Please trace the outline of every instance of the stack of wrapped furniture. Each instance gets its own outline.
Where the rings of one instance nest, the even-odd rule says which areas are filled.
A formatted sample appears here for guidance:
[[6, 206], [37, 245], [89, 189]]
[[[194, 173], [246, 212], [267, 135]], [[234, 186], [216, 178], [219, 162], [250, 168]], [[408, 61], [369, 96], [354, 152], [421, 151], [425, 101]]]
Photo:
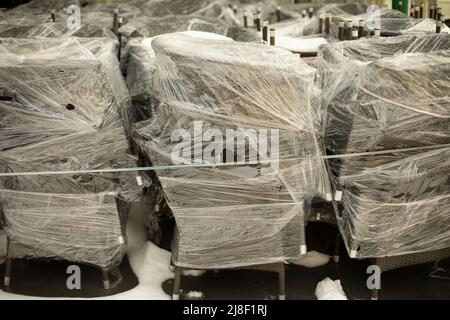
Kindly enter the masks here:
[[72, 29], [68, 28], [66, 23], [60, 22], [58, 23], [49, 22], [45, 23], [32, 25], [20, 25], [0, 24], [0, 38], [28, 38], [49, 37], [47, 38], [56, 37], [67, 37], [71, 36], [78, 37], [92, 37], [97, 38], [106, 37], [115, 38], [114, 34], [106, 28], [85, 24], [76, 29]]
[[[126, 250], [125, 224], [130, 203], [138, 196], [134, 173], [73, 173], [73, 171], [136, 167], [136, 159], [130, 156], [127, 132], [130, 101], [116, 57], [117, 42], [107, 38], [10, 39], [0, 40], [0, 51], [2, 58], [0, 67], [0, 172], [12, 174], [0, 176], [0, 203], [3, 223], [9, 239], [8, 259], [21, 257], [56, 258], [98, 266], [105, 271], [115, 268], [120, 264]], [[22, 175], [13, 175], [22, 172], [28, 172]], [[8, 273], [5, 282], [10, 282]], [[67, 172], [63, 176], [56, 172]]]
[[323, 92], [323, 107], [327, 109], [325, 124], [325, 143], [329, 153], [337, 157], [329, 161], [336, 190], [335, 199], [342, 202], [338, 212], [338, 224], [351, 257], [366, 258], [378, 258], [414, 255], [422, 262], [421, 253], [436, 252], [435, 259], [450, 254], [450, 163], [448, 159], [450, 138], [450, 99], [448, 95], [450, 87], [450, 35], [424, 35], [342, 42], [323, 47], [318, 61]]
[[[368, 5], [359, 3], [345, 3], [343, 4], [331, 4], [323, 6], [318, 12], [318, 14], [326, 15], [327, 13], [331, 15], [330, 34], [333, 38], [338, 39], [339, 23], [351, 21], [354, 28], [358, 28], [360, 21], [364, 21], [365, 25], [363, 35], [366, 36], [376, 28], [380, 30], [381, 35], [386, 37], [391, 36], [396, 36], [409, 33], [436, 33], [436, 22], [432, 19], [416, 19], [404, 14], [399, 11], [386, 8], [373, 8]], [[447, 32], [450, 30], [444, 25], [441, 32]]]
[[51, 22], [51, 11], [55, 9], [55, 15], [56, 21], [66, 22], [67, 16], [66, 8], [73, 5], [81, 7], [81, 4], [79, 0], [31, 0], [33, 1], [26, 2], [12, 9], [6, 11], [1, 18], [0, 24], [7, 24], [21, 26], [33, 25], [47, 22]]
[[[156, 60], [155, 53], [152, 47], [152, 42], [154, 38], [133, 38], [128, 42], [127, 75], [126, 80], [130, 93], [132, 101], [134, 114], [132, 123], [150, 119], [154, 110], [159, 104], [153, 93], [153, 80], [156, 67]], [[145, 173], [152, 182], [148, 189], [149, 196], [144, 199], [151, 202], [146, 213], [147, 229], [149, 237], [154, 243], [160, 243], [165, 236], [160, 228], [160, 224], [164, 223], [168, 223], [173, 219], [173, 215], [168, 207], [163, 195], [158, 177], [151, 171]], [[179, 34], [187, 34], [191, 36], [199, 37], [211, 39], [231, 41], [231, 39], [221, 35], [213, 33], [197, 31], [184, 31]], [[134, 152], [138, 154], [141, 166], [152, 166], [151, 160], [146, 152], [141, 152], [139, 146], [134, 143], [133, 148]]]
[[[265, 45], [203, 39], [177, 34], [156, 37], [152, 43], [157, 60], [153, 92], [160, 102], [152, 119], [141, 124], [134, 134], [141, 149], [148, 154], [154, 166], [172, 166], [181, 162], [184, 166], [158, 169], [157, 174], [177, 225], [177, 232], [173, 247], [173, 262], [177, 267], [204, 269], [232, 268], [275, 263], [297, 258], [302, 253], [306, 253], [304, 226], [310, 209], [309, 200], [316, 195], [329, 193], [329, 182], [323, 162], [320, 158], [322, 151], [317, 133], [320, 121], [311, 105], [311, 94], [315, 71], [290, 52]], [[235, 129], [238, 134], [237, 141], [248, 138], [248, 154], [237, 156], [240, 148], [235, 146], [235, 136], [227, 135], [226, 131]], [[191, 140], [186, 137], [181, 141], [172, 136], [177, 129], [193, 137], [194, 144], [191, 150]], [[214, 132], [215, 144], [202, 143], [202, 132]], [[257, 151], [258, 141], [270, 141], [268, 158], [262, 148]], [[262, 161], [272, 158], [278, 154], [280, 162]], [[250, 134], [251, 129], [260, 133], [259, 138]], [[186, 149], [178, 156], [180, 146]], [[215, 167], [223, 162], [230, 165]], [[190, 163], [201, 166], [185, 166]], [[278, 150], [271, 149], [278, 144]]]

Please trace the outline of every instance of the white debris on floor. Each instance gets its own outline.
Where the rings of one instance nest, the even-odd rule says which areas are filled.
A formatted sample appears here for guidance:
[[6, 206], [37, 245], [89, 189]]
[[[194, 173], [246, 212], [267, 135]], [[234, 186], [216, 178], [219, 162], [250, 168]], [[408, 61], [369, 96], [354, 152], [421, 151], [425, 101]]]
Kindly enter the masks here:
[[327, 277], [318, 283], [315, 292], [315, 294], [318, 300], [348, 300], [342, 287], [340, 280], [336, 280], [334, 281]]
[[[128, 291], [114, 295], [105, 297], [93, 298], [100, 300], [169, 300], [170, 296], [165, 293], [162, 289], [162, 283], [168, 279], [173, 278], [174, 274], [169, 269], [171, 253], [158, 247], [153, 243], [146, 241], [146, 237], [145, 224], [139, 221], [139, 218], [131, 218], [127, 226], [128, 248], [127, 252], [130, 265], [139, 280], [139, 285]], [[18, 295], [5, 292], [0, 289], [0, 300], [55, 299], [53, 298], [46, 298]]]
[[331, 257], [331, 256], [315, 251], [310, 251], [306, 254], [295, 260], [291, 261], [291, 265], [292, 264], [309, 268], [313, 268], [318, 267], [325, 265], [330, 261]]
[[204, 270], [183, 270], [182, 272], [183, 276], [199, 277], [206, 273], [206, 271]]
[[197, 291], [190, 291], [186, 294], [186, 298], [189, 299], [203, 299], [204, 297], [204, 296], [203, 292]]

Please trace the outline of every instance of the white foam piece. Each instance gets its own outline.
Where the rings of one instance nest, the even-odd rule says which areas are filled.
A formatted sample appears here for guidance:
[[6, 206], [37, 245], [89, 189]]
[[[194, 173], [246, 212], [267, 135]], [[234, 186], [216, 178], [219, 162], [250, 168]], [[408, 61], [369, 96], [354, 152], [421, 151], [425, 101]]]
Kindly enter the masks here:
[[327, 43], [326, 39], [321, 37], [311, 38], [298, 38], [286, 36], [282, 36], [278, 35], [276, 38], [276, 46], [293, 52], [316, 53], [318, 52], [320, 46]]
[[179, 33], [197, 38], [215, 40], [231, 41], [235, 41], [232, 38], [222, 35], [214, 33], [200, 31], [196, 31], [190, 30], [189, 31], [185, 31], [179, 32]]
[[331, 256], [315, 251], [309, 251], [304, 255], [295, 260], [291, 261], [292, 264], [309, 268], [314, 268], [319, 267], [325, 265], [330, 261], [331, 257]]
[[315, 292], [315, 294], [318, 300], [348, 300], [342, 287], [340, 280], [336, 280], [334, 281], [331, 279], [327, 277], [318, 283]]
[[189, 291], [188, 293], [187, 291], [186, 297], [189, 299], [200, 299], [204, 298], [204, 296], [203, 292], [199, 291]]

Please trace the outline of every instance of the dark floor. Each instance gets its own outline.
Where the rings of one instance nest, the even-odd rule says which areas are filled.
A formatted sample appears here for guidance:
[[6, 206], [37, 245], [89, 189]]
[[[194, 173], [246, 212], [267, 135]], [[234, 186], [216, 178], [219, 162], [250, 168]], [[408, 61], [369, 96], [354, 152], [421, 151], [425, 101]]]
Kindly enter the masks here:
[[[101, 272], [97, 269], [89, 266], [82, 266], [82, 290], [66, 290], [66, 268], [71, 263], [50, 261], [16, 260], [13, 265], [13, 272], [12, 285], [8, 292], [19, 294], [52, 297], [100, 297], [125, 291], [137, 285], [137, 280], [125, 259], [121, 266], [121, 271], [124, 279], [118, 287], [107, 291], [102, 288]], [[275, 274], [265, 272], [240, 270], [234, 271], [207, 272], [201, 277], [183, 277], [182, 286], [184, 292], [195, 291], [202, 291], [205, 299], [275, 299], [278, 293], [277, 278]], [[315, 299], [314, 293], [317, 283], [326, 277], [334, 279], [341, 279], [342, 285], [349, 299], [370, 299], [370, 293], [366, 287], [366, 268], [370, 264], [366, 261], [350, 260], [342, 247], [340, 264], [332, 262], [322, 267], [311, 269], [290, 265], [286, 267], [286, 289], [288, 299]], [[432, 269], [432, 264], [427, 264], [387, 272], [382, 275], [381, 299], [450, 299], [450, 280], [430, 279], [429, 274]], [[335, 232], [333, 227], [322, 223], [310, 223], [307, 229], [308, 249], [332, 254]], [[172, 279], [163, 283], [163, 290], [169, 294], [172, 288]], [[3, 274], [3, 265], [0, 265], [0, 274]]]

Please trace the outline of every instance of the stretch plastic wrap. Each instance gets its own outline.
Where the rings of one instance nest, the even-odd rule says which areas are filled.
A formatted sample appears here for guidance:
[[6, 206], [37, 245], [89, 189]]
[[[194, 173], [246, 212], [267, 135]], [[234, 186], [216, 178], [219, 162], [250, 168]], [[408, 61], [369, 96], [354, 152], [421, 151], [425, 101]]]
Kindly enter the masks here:
[[78, 28], [74, 29], [69, 29], [65, 23], [57, 23], [50, 22], [42, 24], [21, 26], [16, 25], [0, 24], [0, 38], [39, 38], [68, 37], [72, 36], [77, 37], [88, 37], [99, 38], [104, 37], [115, 38], [114, 34], [109, 29], [90, 25], [82, 25]]
[[[369, 25], [372, 30], [376, 28], [380, 29], [382, 35], [387, 36], [391, 36], [400, 35], [404, 33], [436, 33], [436, 21], [429, 19], [416, 19], [408, 16], [399, 11], [385, 8], [380, 8], [376, 10], [366, 5], [358, 3], [349, 3], [345, 4], [330, 4], [323, 7], [317, 13], [324, 15], [328, 12], [331, 16], [330, 32], [332, 37], [338, 38], [339, 22], [344, 22], [351, 21], [354, 27], [358, 26], [362, 19], [365, 23], [365, 28], [364, 35], [368, 35], [368, 29]], [[450, 30], [444, 25], [441, 32], [447, 32]]]
[[382, 257], [429, 251], [450, 247], [450, 201], [450, 178], [448, 158], [450, 138], [450, 36], [442, 34], [426, 36], [405, 36], [338, 43], [323, 47], [318, 62], [323, 90], [323, 102], [327, 110], [325, 141], [328, 151], [341, 157], [330, 161], [338, 194], [342, 193], [342, 207], [340, 211], [339, 224], [349, 251], [352, 257]]
[[[192, 154], [194, 163], [203, 160], [197, 155], [198, 150], [208, 153], [208, 146], [201, 142], [201, 130], [213, 129], [225, 144], [214, 152], [215, 160], [206, 162], [207, 167], [187, 167], [156, 171], [167, 201], [175, 217], [178, 231], [174, 247], [174, 262], [180, 266], [202, 268], [225, 268], [276, 262], [298, 257], [305, 248], [304, 224], [309, 212], [309, 202], [313, 196], [329, 194], [330, 189], [324, 163], [317, 157], [322, 154], [317, 131], [320, 122], [310, 103], [311, 88], [314, 80], [314, 70], [288, 51], [262, 45], [201, 39], [178, 34], [156, 37], [151, 44], [157, 56], [154, 94], [161, 103], [155, 110], [154, 118], [140, 124], [135, 133], [135, 138], [142, 151], [149, 155], [154, 166], [175, 165], [173, 155], [180, 143], [171, 139], [173, 132], [180, 128], [191, 134], [194, 140], [193, 149], [185, 155], [184, 161], [189, 161]], [[226, 137], [227, 128], [249, 134], [249, 130], [267, 130], [264, 136], [260, 131], [260, 139], [272, 140], [271, 128], [279, 131], [279, 169], [274, 163], [262, 162], [264, 151], [256, 152], [257, 137], [249, 135], [247, 148], [249, 152], [242, 161], [258, 164], [234, 163], [235, 147], [228, 144], [235, 141], [234, 137]], [[214, 163], [224, 161], [233, 163], [229, 166], [214, 167]], [[182, 140], [185, 147], [191, 144], [189, 140]]]
[[[151, 116], [152, 112], [153, 84], [154, 75], [156, 68], [156, 60], [155, 53], [152, 47], [152, 42], [154, 38], [134, 38], [129, 40], [128, 47], [129, 56], [128, 59], [127, 78], [126, 80], [133, 102], [134, 109], [140, 113], [136, 115], [136, 119], [147, 119]], [[197, 31], [184, 31], [179, 33], [195, 37], [220, 40], [231, 41], [233, 39], [213, 33]]]
[[44, 23], [51, 22], [51, 10], [55, 10], [55, 17], [57, 22], [66, 22], [67, 18], [66, 8], [71, 5], [75, 5], [80, 7], [80, 2], [77, 0], [35, 0], [23, 4], [5, 12], [0, 17], [0, 26], [3, 24], [18, 26], [31, 26]]
[[152, 17], [161, 17], [173, 15], [192, 15], [205, 17], [218, 18], [226, 22], [231, 24], [236, 22], [232, 9], [228, 5], [228, 1], [224, 0], [199, 0], [195, 1], [187, 0], [153, 0], [144, 2], [141, 8], [142, 12], [147, 16]]
[[[129, 153], [129, 144], [127, 138], [130, 99], [121, 75], [116, 55], [117, 41], [105, 38], [9, 39], [0, 41], [0, 163], [0, 173], [51, 172], [135, 167], [137, 162]], [[29, 174], [0, 177], [0, 202], [5, 228], [12, 244], [12, 255], [16, 257], [26, 256], [63, 258], [71, 261], [90, 263], [105, 268], [110, 268], [119, 264], [125, 252], [124, 226], [129, 205], [139, 194], [133, 174], [115, 173], [81, 174], [69, 173], [61, 175], [37, 175]]]
[[10, 10], [9, 12], [13, 12], [22, 13], [29, 15], [33, 14], [50, 14], [50, 12], [53, 8], [56, 12], [64, 9], [71, 5], [81, 6], [80, 0], [32, 0], [25, 3]]

